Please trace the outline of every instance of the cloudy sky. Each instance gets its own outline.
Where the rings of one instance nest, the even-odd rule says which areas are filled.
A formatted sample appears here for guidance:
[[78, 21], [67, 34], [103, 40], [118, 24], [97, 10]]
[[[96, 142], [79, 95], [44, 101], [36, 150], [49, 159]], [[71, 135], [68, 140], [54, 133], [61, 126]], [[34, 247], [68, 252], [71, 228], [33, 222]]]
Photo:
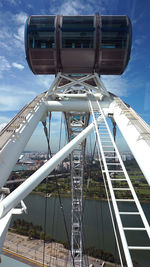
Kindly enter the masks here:
[[[25, 59], [24, 44], [24, 24], [28, 16], [32, 14], [62, 14], [66, 15], [87, 14], [94, 14], [99, 12], [99, 14], [120, 15], [126, 14], [130, 17], [133, 27], [133, 37], [131, 59], [129, 64], [125, 72], [122, 76], [103, 76], [102, 79], [108, 90], [116, 94], [133, 107], [149, 125], [150, 123], [150, 51], [149, 47], [150, 33], [149, 29], [150, 25], [150, 0], [98, 0], [73, 0], [75, 1], [67, 0], [31, 0], [0, 0], [0, 127], [4, 125], [26, 104], [32, 100], [35, 96], [49, 88], [54, 76], [36, 76], [31, 72]], [[39, 125], [33, 137], [26, 148], [30, 149], [44, 149], [45, 145], [41, 127]], [[53, 120], [54, 125], [52, 134], [56, 134], [55, 125], [59, 122], [60, 113]]]

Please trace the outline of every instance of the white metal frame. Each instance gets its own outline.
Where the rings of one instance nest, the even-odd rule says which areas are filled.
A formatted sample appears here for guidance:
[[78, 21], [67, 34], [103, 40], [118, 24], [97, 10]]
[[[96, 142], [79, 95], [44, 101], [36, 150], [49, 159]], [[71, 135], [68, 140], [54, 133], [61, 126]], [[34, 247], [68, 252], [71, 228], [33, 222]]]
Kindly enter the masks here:
[[[103, 112], [98, 101], [97, 102], [97, 109], [93, 111], [92, 102], [89, 98], [90, 107], [92, 114], [93, 118], [97, 137], [99, 148], [102, 158], [103, 165], [103, 169], [102, 171], [106, 176], [107, 181], [111, 197], [114, 210], [119, 231], [126, 260], [128, 267], [133, 267], [131, 256], [129, 250], [140, 249], [138, 250], [150, 249], [150, 247], [134, 246], [128, 246], [127, 240], [126, 238], [125, 231], [139, 231], [143, 230], [147, 232], [149, 239], [150, 237], [150, 227], [136, 194], [129, 177], [122, 160], [109, 128], [107, 123]], [[124, 227], [121, 219], [121, 215], [137, 215], [141, 216], [141, 219], [144, 225], [144, 228], [128, 227]], [[130, 201], [134, 202], [137, 208], [137, 212], [120, 212], [119, 208], [117, 204], [118, 201], [124, 202], [126, 201]], [[132, 199], [116, 199], [115, 192], [121, 190], [126, 191], [130, 190], [133, 197]], [[107, 151], [107, 147], [113, 151], [108, 153], [116, 154], [114, 163], [110, 163], [106, 161], [107, 156], [106, 155]], [[112, 181], [117, 181], [118, 179], [119, 183], [121, 180], [126, 181], [128, 185], [124, 188], [120, 188], [113, 187]], [[111, 178], [110, 173], [114, 173], [113, 172], [117, 173], [122, 172], [125, 178], [117, 179], [119, 178]], [[107, 137], [100, 137], [100, 133], [99, 126], [102, 131], [102, 135], [104, 130]], [[117, 166], [117, 169], [120, 164], [121, 170], [116, 170], [112, 168], [112, 167]], [[104, 122], [103, 126], [99, 125], [99, 120]], [[94, 112], [99, 115], [98, 119], [96, 120]], [[112, 172], [107, 168], [111, 165]], [[116, 164], [116, 158], [119, 159]], [[106, 151], [104, 149], [106, 145]]]
[[[19, 156], [33, 132], [38, 122], [45, 119], [47, 111], [61, 111], [67, 114], [74, 112], [75, 114], [85, 112], [87, 115], [91, 109], [88, 104], [89, 98], [95, 96], [92, 105], [93, 112], [99, 105], [99, 110], [104, 117], [110, 113], [113, 117], [123, 134], [140, 166], [143, 171], [148, 182], [150, 183], [149, 161], [150, 155], [150, 127], [130, 108], [125, 105], [120, 99], [109, 93], [107, 91], [96, 73], [79, 77], [74, 77], [66, 74], [58, 73], [48, 92], [38, 97], [26, 107], [24, 113], [19, 113], [17, 118], [7, 129], [5, 133], [10, 129], [14, 132], [7, 138], [7, 134], [3, 140], [0, 134], [0, 146], [5, 138], [5, 143], [0, 149], [0, 162], [1, 174], [0, 185], [2, 188]], [[1, 241], [0, 245], [1, 248], [11, 219], [12, 213], [25, 211], [26, 209], [22, 201], [57, 165], [61, 161], [81, 144], [81, 143], [93, 130], [96, 125], [95, 120], [94, 123], [90, 124], [63, 148], [51, 159], [48, 161], [15, 190], [3, 199], [1, 199], [0, 206], [0, 229]], [[140, 248], [133, 246], [127, 247], [122, 228], [120, 220], [116, 215], [120, 233], [122, 237], [124, 249], [128, 264], [128, 266], [132, 266], [132, 261], [128, 249], [140, 249]], [[137, 205], [140, 211], [141, 216], [148, 234], [150, 238], [149, 226], [144, 214], [137, 201]], [[21, 202], [22, 208], [19, 210], [13, 209]], [[136, 140], [131, 142], [130, 140], [131, 134], [134, 138], [136, 135]], [[80, 182], [82, 183], [83, 174], [80, 175]], [[128, 177], [128, 182], [132, 189], [132, 185]], [[111, 191], [114, 192], [110, 184], [109, 186]], [[142, 249], [150, 249], [149, 247], [143, 247]], [[109, 174], [106, 167], [105, 173]], [[70, 125], [67, 131], [71, 130]], [[73, 185], [72, 190], [73, 192], [75, 184]], [[81, 148], [80, 146], [80, 151], [85, 151]], [[81, 187], [79, 191], [83, 191]], [[82, 164], [81, 166], [81, 173], [82, 171]], [[107, 181], [109, 185], [109, 179]], [[82, 260], [80, 260], [82, 266]], [[90, 82], [92, 79], [93, 83]], [[114, 209], [116, 210], [115, 204]]]

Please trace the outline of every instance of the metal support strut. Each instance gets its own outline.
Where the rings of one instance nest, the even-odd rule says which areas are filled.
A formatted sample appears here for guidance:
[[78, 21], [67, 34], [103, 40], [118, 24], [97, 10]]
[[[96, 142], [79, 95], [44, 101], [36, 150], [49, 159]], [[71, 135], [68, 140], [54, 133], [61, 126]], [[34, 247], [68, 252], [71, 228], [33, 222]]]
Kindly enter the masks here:
[[[83, 233], [82, 226], [83, 208], [82, 210], [83, 202], [83, 173], [84, 165], [85, 145], [85, 141], [83, 142], [78, 144], [71, 154], [71, 189], [72, 197], [71, 220], [71, 247], [72, 261], [71, 263], [72, 267], [80, 266], [81, 267], [83, 266]], [[88, 113], [81, 113], [77, 112], [79, 113], [68, 113], [66, 114], [66, 118], [68, 129], [68, 134], [69, 140], [73, 139], [84, 129], [88, 122]]]
[[[97, 109], [93, 109], [93, 103], [94, 97], [89, 102], [89, 103], [95, 126], [95, 129], [97, 137], [100, 154], [101, 154], [102, 170], [108, 185], [109, 190], [118, 227], [127, 264], [128, 267], [133, 267], [132, 259], [131, 257], [130, 250], [138, 250], [136, 249], [143, 250], [150, 249], [150, 247], [145, 247], [132, 245], [129, 245], [129, 241], [127, 239], [126, 232], [129, 231], [141, 231], [141, 230], [146, 232], [150, 239], [150, 227], [136, 194], [122, 160], [111, 133], [107, 123], [102, 109], [98, 101], [96, 101], [97, 105]], [[126, 227], [124, 220], [123, 221], [124, 216], [134, 216], [138, 216], [142, 223], [144, 227]], [[134, 208], [134, 212], [125, 211], [124, 203], [133, 201]], [[119, 206], [120, 201], [122, 205]]]

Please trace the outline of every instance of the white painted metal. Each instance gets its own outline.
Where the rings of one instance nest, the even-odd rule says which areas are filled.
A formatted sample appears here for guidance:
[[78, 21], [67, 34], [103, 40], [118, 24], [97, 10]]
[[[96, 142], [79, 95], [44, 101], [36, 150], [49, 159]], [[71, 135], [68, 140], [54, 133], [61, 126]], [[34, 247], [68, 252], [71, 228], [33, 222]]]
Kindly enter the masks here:
[[71, 154], [71, 187], [72, 197], [71, 222], [71, 243], [72, 263], [72, 267], [80, 266], [81, 267], [83, 266], [83, 242], [82, 237], [83, 239], [83, 227], [82, 222], [83, 214], [83, 178], [84, 158], [84, 144], [80, 143], [73, 151]]
[[142, 219], [143, 223], [145, 226], [147, 233], [150, 239], [150, 227], [145, 215], [142, 208], [140, 203], [137, 197], [136, 193], [129, 177], [125, 167], [121, 158], [120, 154], [116, 145], [114, 141], [111, 133], [107, 123], [104, 115], [100, 106], [98, 102], [97, 102], [100, 111], [103, 116], [103, 118], [107, 128], [107, 130], [111, 139], [113, 146], [115, 150], [116, 154], [117, 155], [122, 169], [126, 179], [129, 187], [130, 189], [135, 202], [138, 210]]
[[[88, 101], [88, 94], [86, 93], [73, 94], [75, 93], [70, 94], [68, 93], [69, 94], [65, 93], [66, 94], [62, 93], [56, 93], [55, 96], [61, 100], [68, 98], [71, 99], [76, 99], [74, 100], [79, 99], [87, 99]], [[102, 98], [102, 94], [100, 93], [95, 93], [94, 95], [96, 99], [100, 100]]]
[[59, 72], [54, 80], [51, 85], [49, 89], [46, 94], [46, 97], [54, 91], [55, 91], [56, 87], [57, 88], [61, 73]]
[[[97, 74], [97, 73], [85, 75], [80, 77], [77, 77], [60, 73], [58, 73], [58, 74], [50, 88], [46, 96], [53, 96], [55, 92], [60, 93], [66, 93], [70, 91], [70, 87], [71, 89], [71, 93], [73, 93], [75, 89], [75, 87], [79, 85], [79, 87], [84, 87], [84, 90], [85, 88], [87, 92], [92, 93], [101, 93], [102, 96], [109, 96], [109, 94], [102, 82]], [[92, 80], [94, 83], [94, 85], [90, 84], [88, 80]], [[61, 85], [61, 82], [64, 81], [64, 84]], [[67, 80], [67, 84], [66, 82]]]
[[[77, 145], [76, 148], [72, 151], [71, 156], [71, 194], [72, 198], [71, 219], [71, 256], [72, 254], [71, 266], [74, 267], [83, 266], [83, 230], [82, 226], [83, 214], [83, 177], [84, 169], [85, 147], [85, 141]], [[89, 113], [83, 112], [75, 112], [71, 113], [67, 112], [69, 113], [65, 113], [66, 123], [67, 123], [68, 135], [68, 139], [70, 140], [74, 138], [81, 132], [82, 132], [85, 127], [87, 127], [89, 119]]]
[[64, 147], [41, 167], [24, 182], [19, 186], [9, 195], [3, 200], [0, 203], [0, 218], [4, 217], [12, 208], [16, 207], [16, 205], [30, 193], [43, 179], [47, 177], [50, 173], [67, 155], [72, 152], [73, 149], [88, 136], [93, 129], [94, 126], [92, 122], [88, 127], [87, 127], [78, 135]]
[[10, 223], [12, 216], [12, 210], [10, 210], [4, 218], [0, 219], [0, 252], [1, 254], [2, 249], [5, 239]]
[[148, 247], [144, 246], [143, 247], [141, 246], [129, 246], [129, 249], [132, 250], [150, 250], [150, 247], [146, 246]]
[[[6, 182], [12, 170], [20, 155], [28, 141], [36, 127], [43, 115], [46, 111], [46, 107], [43, 101], [44, 100], [39, 99], [39, 102], [36, 102], [34, 107], [32, 109], [28, 108], [28, 113], [26, 114], [26, 118], [22, 118], [22, 123], [20, 123], [20, 127], [16, 129], [14, 127], [14, 131], [0, 151], [0, 187], [2, 187]], [[0, 139], [1, 141], [1, 136]]]
[[[98, 141], [99, 148], [104, 166], [105, 171], [108, 185], [109, 185], [109, 188], [113, 205], [116, 218], [118, 227], [119, 228], [119, 232], [121, 239], [125, 255], [125, 256], [127, 263], [128, 267], [133, 267], [131, 256], [129, 251], [126, 239], [125, 234], [123, 230], [123, 227], [121, 219], [119, 215], [118, 205], [117, 207], [115, 196], [112, 185], [110, 181], [110, 175], [108, 170], [106, 161], [104, 152], [101, 141], [99, 133], [98, 126], [95, 116], [93, 107], [91, 102], [89, 99], [90, 108], [93, 118], [95, 128], [97, 137], [97, 141]], [[96, 112], [98, 112], [99, 116], [103, 116], [98, 106]]]
[[[72, 100], [71, 102], [70, 98], [68, 101], [63, 100], [59, 101], [53, 101], [48, 99], [48, 101], [45, 101], [46, 106], [48, 111], [55, 111], [68, 112], [72, 111], [81, 112], [89, 112], [89, 109], [87, 101], [81, 100]], [[105, 97], [101, 104], [103, 109], [104, 109], [104, 113], [108, 114], [109, 110], [109, 107], [112, 102], [111, 98], [110, 100], [106, 97]]]
[[[102, 93], [102, 95], [110, 96], [109, 95], [109, 94], [105, 87], [104, 86], [102, 82], [97, 74], [98, 73], [93, 73], [95, 74], [89, 74], [79, 78], [75, 77], [72, 77], [64, 74], [60, 74], [59, 78], [62, 79], [69, 81], [70, 83], [66, 85], [58, 86], [60, 87], [59, 89], [60, 93], [62, 89], [67, 89], [68, 91], [68, 87], [72, 87], [76, 85], [84, 86], [88, 92], [92, 92], [92, 90], [94, 94], [97, 91]], [[89, 79], [90, 81], [91, 79], [95, 82], [95, 86], [92, 85], [87, 83]], [[73, 90], [72, 91], [73, 93]], [[66, 91], [65, 92], [66, 94]]]
[[[107, 198], [108, 205], [109, 209], [112, 222], [112, 224], [114, 232], [115, 237], [118, 250], [118, 252], [120, 260], [121, 267], [123, 267], [123, 263], [120, 247], [119, 243], [118, 236], [116, 229], [114, 218], [114, 215], [113, 214], [111, 205], [110, 200], [109, 194], [106, 182], [105, 176], [103, 172], [102, 171], [103, 166], [102, 165], [102, 160], [99, 147], [97, 142], [98, 149], [98, 153], [100, 166], [102, 174], [104, 184]], [[104, 157], [107, 158], [111, 158], [109, 157]], [[99, 122], [100, 124], [100, 120], [99, 118]], [[96, 134], [95, 132], [95, 136], [96, 138]], [[94, 139], [97, 140], [97, 138]], [[94, 119], [95, 121], [95, 118]]]
[[[109, 128], [102, 110], [100, 106], [98, 101], [96, 101], [98, 107], [97, 112], [100, 114], [98, 115], [103, 117], [104, 123], [102, 126], [98, 124], [97, 123], [95, 119], [94, 113], [91, 101], [89, 101], [96, 129], [96, 130], [98, 141], [100, 148], [104, 166], [104, 172], [106, 175], [109, 188], [116, 217], [122, 242], [128, 265], [129, 266], [133, 266], [129, 264], [133, 263], [132, 262], [128, 247], [127, 241], [124, 232], [124, 230], [146, 230], [149, 237], [150, 239], [150, 228], [142, 208], [138, 199], [135, 192], [129, 177], [123, 163], [120, 155], [117, 148], [112, 136]], [[121, 212], [119, 210], [117, 205], [117, 201], [131, 201], [135, 202], [139, 214], [145, 227], [146, 228], [139, 228], [123, 227], [122, 221], [120, 217]], [[114, 163], [114, 169], [110, 170], [109, 167], [112, 163], [107, 162], [107, 158], [106, 160], [105, 155], [107, 153], [106, 146], [104, 145], [107, 141], [102, 138], [101, 140], [100, 135], [101, 129], [102, 131], [106, 128], [107, 131], [110, 137], [111, 145], [114, 149], [114, 151], [112, 150], [111, 154], [113, 154], [115, 150], [115, 160], [117, 155], [117, 164], [116, 161]], [[111, 176], [110, 178], [110, 173], [117, 174], [118, 172], [123, 173], [129, 187], [127, 188], [117, 188], [113, 186]], [[124, 191], [131, 191], [133, 198], [134, 199], [116, 199], [114, 191]], [[117, 165], [119, 165], [119, 163], [122, 170], [116, 169]], [[130, 215], [133, 215], [131, 211]], [[117, 178], [114, 180], [117, 181]], [[98, 133], [98, 129], [99, 127], [99, 131]]]
[[114, 97], [113, 110], [113, 115], [114, 119], [131, 150], [137, 162], [149, 184], [150, 186], [150, 160], [149, 162], [150, 156], [150, 128], [141, 118], [138, 114], [133, 111], [133, 109], [129, 108], [124, 104], [122, 100], [116, 97], [115, 99]]
[[23, 207], [15, 209], [14, 208], [9, 211], [6, 216], [0, 219], [0, 254], [2, 250], [2, 249], [5, 239], [10, 223], [11, 219], [13, 214], [23, 214], [21, 213], [26, 212], [26, 207], [24, 203], [23, 202], [22, 200], [21, 202], [21, 206]]
[[[104, 124], [101, 128], [101, 139], [98, 130], [99, 122], [96, 122], [94, 115], [93, 117], [94, 123], [89, 126], [59, 152], [50, 160], [8, 196], [0, 202], [0, 225], [2, 234], [1, 243], [3, 243], [4, 239], [11, 217], [12, 212], [19, 213], [26, 209], [23, 205], [22, 209], [14, 209], [15, 206], [25, 197], [56, 167], [58, 163], [66, 157], [76, 146], [80, 144], [93, 129], [95, 124], [96, 131], [104, 165], [103, 175], [106, 175], [112, 198], [115, 212], [128, 266], [133, 266], [129, 251], [129, 249], [149, 249], [149, 247], [128, 246], [125, 238], [124, 231], [131, 230], [147, 231], [149, 238], [150, 236], [150, 228], [133, 188], [130, 180], [118, 153], [104, 116], [110, 113], [114, 116], [114, 119], [119, 127], [148, 182], [150, 185], [150, 171], [149, 167], [150, 147], [150, 128], [132, 109], [127, 107], [120, 99], [109, 94], [96, 73], [78, 78], [70, 77], [70, 76], [59, 73], [46, 94], [45, 101], [38, 102], [34, 107], [34, 109], [29, 112], [21, 125], [21, 127], [15, 130], [13, 134], [6, 144], [1, 150], [0, 155], [0, 165], [1, 171], [0, 188], [4, 185], [13, 167], [35, 128], [37, 124], [42, 118], [46, 111], [81, 112], [89, 112], [89, 108], [87, 101], [89, 95], [94, 96], [97, 101], [93, 101], [91, 108], [93, 114], [97, 111], [103, 118]], [[114, 192], [117, 191], [129, 190], [128, 188], [124, 188], [121, 190], [112, 186], [113, 181], [127, 181], [132, 193], [133, 199], [116, 199]], [[120, 215], [140, 215], [144, 224], [144, 228], [123, 227]], [[119, 201], [124, 202], [135, 202], [138, 210], [138, 212], [123, 212], [119, 211], [117, 206]], [[115, 170], [108, 168], [108, 165], [118, 165], [108, 163], [107, 159], [111, 158], [118, 159], [121, 164], [122, 170], [116, 168]], [[115, 173], [124, 173], [126, 179], [119, 179], [110, 177], [112, 172]], [[87, 82], [92, 79], [95, 81], [95, 87]], [[117, 155], [117, 157], [112, 154], [114, 148]], [[62, 80], [66, 80], [67, 83], [63, 85]], [[108, 152], [113, 156], [107, 156]], [[106, 138], [110, 137], [111, 142]], [[11, 152], [13, 150], [13, 158]]]

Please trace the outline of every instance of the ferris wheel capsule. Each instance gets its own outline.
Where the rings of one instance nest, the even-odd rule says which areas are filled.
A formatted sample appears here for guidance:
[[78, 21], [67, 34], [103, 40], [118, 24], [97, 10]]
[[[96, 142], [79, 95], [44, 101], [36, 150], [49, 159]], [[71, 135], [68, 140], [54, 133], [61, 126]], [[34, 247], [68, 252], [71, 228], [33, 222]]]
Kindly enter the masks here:
[[57, 74], [58, 72], [72, 74], [86, 74], [95, 72], [99, 74], [107, 74], [105, 75], [114, 74], [122, 74], [127, 66], [130, 57], [132, 33], [131, 24], [129, 17], [125, 15], [121, 16], [108, 16], [104, 15], [82, 16], [39, 16], [31, 16], [27, 19], [25, 31], [25, 42], [26, 58], [31, 70], [35, 74]]

